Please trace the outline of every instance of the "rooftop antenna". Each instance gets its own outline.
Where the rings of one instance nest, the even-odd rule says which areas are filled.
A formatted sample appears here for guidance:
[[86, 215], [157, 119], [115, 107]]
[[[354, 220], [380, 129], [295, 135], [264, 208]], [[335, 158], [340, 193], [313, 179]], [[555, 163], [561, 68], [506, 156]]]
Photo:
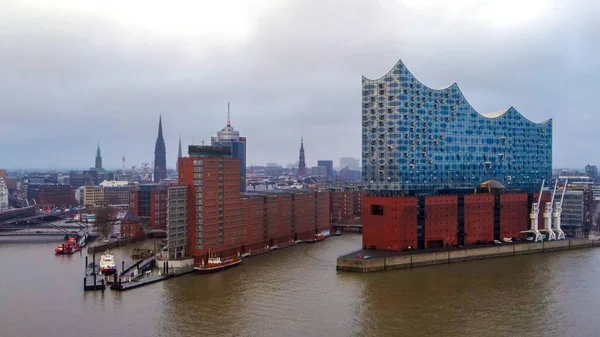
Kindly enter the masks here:
[[227, 119], [226, 124], [227, 122], [227, 127], [231, 127], [230, 109], [230, 102], [228, 102]]

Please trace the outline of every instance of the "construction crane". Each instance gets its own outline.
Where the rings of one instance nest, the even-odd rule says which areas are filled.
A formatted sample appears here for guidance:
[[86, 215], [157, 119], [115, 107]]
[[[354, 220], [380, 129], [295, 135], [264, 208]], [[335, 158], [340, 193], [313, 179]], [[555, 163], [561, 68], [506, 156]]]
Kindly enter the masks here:
[[544, 217], [544, 228], [539, 231], [546, 233], [548, 241], [555, 240], [556, 236], [552, 228], [552, 217], [553, 207], [556, 190], [558, 183], [558, 178], [555, 182], [555, 184], [550, 202], [547, 202], [545, 206]]
[[542, 241], [542, 236], [538, 229], [538, 224], [539, 206], [541, 202], [541, 199], [545, 182], [543, 179], [540, 191], [539, 197], [537, 203], [532, 203], [532, 209], [530, 215], [530, 220], [531, 222], [529, 230], [523, 231], [520, 233], [534, 233], [534, 242]]
[[553, 229], [556, 234], [557, 238], [557, 240], [562, 240], [566, 238], [564, 233], [561, 228], [561, 219], [562, 205], [565, 193], [567, 189], [567, 185], [568, 179], [566, 179], [564, 184], [562, 193], [560, 201], [555, 203], [553, 215], [554, 218]]

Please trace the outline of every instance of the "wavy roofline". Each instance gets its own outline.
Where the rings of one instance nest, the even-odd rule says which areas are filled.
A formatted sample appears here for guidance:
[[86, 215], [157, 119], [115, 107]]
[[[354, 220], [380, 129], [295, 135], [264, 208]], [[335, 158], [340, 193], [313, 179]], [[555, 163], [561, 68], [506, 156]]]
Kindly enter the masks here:
[[541, 122], [535, 122], [526, 117], [522, 114], [515, 108], [512, 106], [500, 111], [486, 113], [482, 113], [477, 110], [473, 106], [467, 98], [463, 93], [456, 81], [448, 86], [440, 89], [436, 89], [429, 86], [421, 82], [409, 69], [403, 62], [400, 58], [394, 65], [387, 73], [380, 77], [375, 79], [370, 79], [363, 75], [362, 78], [364, 82], [364, 80], [371, 81], [376, 81], [381, 80], [386, 77], [393, 75], [392, 72], [399, 66], [397, 65], [402, 65], [414, 80], [421, 85], [426, 88], [430, 90], [439, 92], [447, 90], [455, 87], [468, 105], [468, 106], [480, 116], [489, 119], [493, 119], [500, 118], [506, 115], [509, 111], [513, 111], [517, 114], [522, 118], [532, 124], [540, 125], [544, 125], [552, 122], [552, 118], [550, 118]]

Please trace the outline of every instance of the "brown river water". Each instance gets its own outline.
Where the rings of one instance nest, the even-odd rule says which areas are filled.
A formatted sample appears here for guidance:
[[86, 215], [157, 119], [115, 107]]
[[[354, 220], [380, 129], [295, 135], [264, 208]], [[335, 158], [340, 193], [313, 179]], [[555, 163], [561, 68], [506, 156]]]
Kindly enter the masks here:
[[[239, 267], [211, 275], [189, 275], [121, 293], [112, 291], [83, 293], [84, 255], [56, 256], [52, 252], [61, 239], [0, 238], [0, 337], [139, 336], [301, 336], [493, 336], [600, 336], [600, 249], [587, 249], [484, 260], [370, 274], [335, 272], [335, 261], [338, 256], [360, 248], [361, 235], [349, 233], [311, 245], [303, 244], [245, 260]], [[130, 246], [114, 251], [118, 265], [123, 258], [129, 262]]]

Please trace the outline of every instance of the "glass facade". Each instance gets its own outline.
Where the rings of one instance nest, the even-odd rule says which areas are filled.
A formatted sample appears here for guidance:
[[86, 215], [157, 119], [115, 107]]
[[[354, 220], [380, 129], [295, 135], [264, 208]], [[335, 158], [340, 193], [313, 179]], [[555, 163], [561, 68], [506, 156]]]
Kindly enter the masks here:
[[211, 144], [216, 147], [225, 147], [231, 149], [231, 157], [234, 158], [239, 159], [240, 165], [240, 191], [245, 193], [246, 189], [246, 167], [245, 142], [237, 141], [215, 141]]
[[362, 78], [362, 132], [363, 180], [367, 190], [385, 192], [403, 192], [448, 189], [470, 189], [490, 180], [495, 180], [507, 187], [531, 190], [538, 189], [543, 179], [550, 180], [552, 170], [552, 119], [539, 123], [531, 122], [512, 107], [502, 111], [486, 114], [479, 114], [464, 97], [456, 83], [444, 89], [436, 90], [423, 85], [407, 69], [400, 60], [387, 74], [376, 80]]

